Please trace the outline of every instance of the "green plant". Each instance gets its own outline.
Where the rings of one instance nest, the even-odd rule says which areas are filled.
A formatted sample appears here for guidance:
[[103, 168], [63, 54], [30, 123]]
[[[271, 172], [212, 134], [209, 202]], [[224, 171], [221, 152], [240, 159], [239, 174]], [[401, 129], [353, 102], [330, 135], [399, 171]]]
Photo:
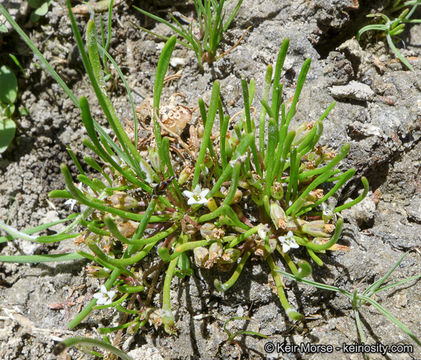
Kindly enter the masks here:
[[31, 12], [30, 19], [33, 23], [37, 23], [41, 17], [45, 16], [47, 14], [49, 7], [52, 2], [52, 0], [27, 0], [30, 7], [30, 8], [34, 10]]
[[411, 0], [407, 1], [399, 0], [395, 0], [390, 10], [391, 13], [404, 9], [399, 16], [391, 20], [387, 15], [380, 13], [366, 15], [369, 17], [380, 18], [384, 23], [379, 23], [367, 25], [360, 29], [357, 34], [357, 40], [359, 40], [362, 34], [367, 31], [380, 31], [384, 33], [388, 44], [397, 57], [406, 67], [412, 71], [414, 71], [412, 66], [399, 51], [394, 44], [393, 38], [401, 34], [405, 29], [405, 25], [408, 24], [421, 23], [421, 19], [411, 19], [412, 16], [417, 8], [421, 4], [421, 0]]
[[[61, 342], [62, 347], [69, 347], [78, 345], [83, 346], [82, 350], [86, 350], [83, 348], [87, 348], [86, 352], [92, 355], [97, 356], [102, 358], [103, 354], [97, 352], [92, 350], [93, 347], [101, 348], [109, 353], [114, 355], [123, 360], [134, 360], [124, 352], [113, 346], [112, 346], [108, 337], [104, 337], [104, 340], [100, 340], [83, 337], [73, 337], [71, 338], [64, 339], [62, 343]], [[59, 346], [58, 351], [63, 350]]]
[[[72, 222], [66, 229], [53, 236], [32, 236], [40, 227], [22, 233], [0, 222], [0, 227], [9, 233], [3, 242], [17, 237], [41, 243], [55, 242], [73, 238], [82, 249], [76, 253], [56, 255], [0, 257], [0, 261], [34, 262], [67, 260], [85, 258], [94, 263], [88, 269], [89, 274], [100, 279], [104, 284], [85, 307], [68, 325], [72, 329], [94, 310], [114, 307], [125, 315], [117, 327], [99, 329], [103, 335], [123, 328], [134, 332], [148, 323], [163, 324], [166, 332], [175, 332], [170, 293], [173, 278], [194, 275], [190, 252], [197, 267], [216, 269], [218, 277], [214, 284], [218, 291], [227, 291], [234, 285], [249, 258], [260, 258], [269, 264], [280, 301], [290, 319], [299, 320], [303, 317], [288, 301], [279, 272], [278, 259], [282, 261], [298, 279], [307, 276], [313, 271], [310, 263], [304, 260], [293, 260], [307, 253], [318, 266], [324, 265], [318, 254], [335, 248], [343, 223], [339, 213], [362, 200], [368, 192], [368, 181], [362, 177], [364, 191], [354, 201], [334, 207], [326, 205], [327, 200], [355, 174], [354, 168], [343, 172], [336, 167], [350, 150], [347, 143], [336, 153], [331, 149], [317, 145], [323, 129], [323, 122], [333, 107], [333, 102], [318, 120], [290, 127], [310, 64], [310, 58], [303, 63], [291, 104], [283, 102], [280, 79], [289, 44], [287, 38], [282, 44], [275, 67], [268, 66], [257, 133], [255, 121], [250, 112], [255, 92], [255, 81], [242, 79], [244, 110], [241, 119], [235, 123], [224, 111], [218, 80], [214, 83], [208, 109], [202, 98], [198, 101], [204, 129], [200, 143], [192, 141], [189, 148], [176, 133], [163, 124], [162, 95], [164, 80], [177, 37], [171, 37], [164, 46], [157, 67], [153, 96], [152, 125], [146, 137], [139, 141], [136, 115], [133, 111], [133, 127], [123, 127], [106, 91], [104, 75], [105, 57], [112, 63], [123, 81], [133, 105], [129, 88], [120, 69], [99, 41], [94, 19], [87, 22], [86, 45], [82, 39], [68, 0], [67, 3], [72, 29], [88, 76], [104, 114], [115, 136], [115, 140], [92, 118], [86, 97], [78, 100], [2, 6], [0, 10], [81, 111], [82, 121], [89, 136], [82, 143], [96, 154], [97, 158], [85, 156], [83, 160], [98, 173], [89, 177], [71, 150], [71, 155], [80, 173], [75, 181], [66, 165], [60, 166], [67, 188], [51, 192], [51, 198], [66, 198], [69, 205], [80, 204], [82, 211], [69, 218]], [[162, 307], [158, 310], [152, 299], [163, 274]], [[227, 282], [220, 282], [219, 275], [235, 268]], [[219, 133], [215, 133], [214, 122], [219, 116]], [[75, 231], [78, 224], [85, 228], [82, 232]], [[294, 248], [303, 251], [290, 254]]]
[[[225, 0], [194, 0], [197, 18], [197, 23], [190, 22], [187, 29], [171, 14], [171, 18], [175, 25], [151, 13], [137, 7], [134, 7], [140, 12], [149, 17], [166, 25], [186, 41], [176, 41], [180, 44], [194, 51], [200, 67], [203, 68], [203, 63], [206, 62], [210, 64], [222, 57], [225, 53], [218, 56], [217, 53], [223, 34], [229, 27], [234, 18], [238, 12], [243, 0], [238, 1], [233, 11], [225, 22], [225, 15], [224, 8]], [[161, 36], [144, 28], [138, 27], [157, 37], [168, 40], [166, 36]]]
[[257, 332], [245, 330], [241, 330], [234, 333], [230, 333], [232, 332], [228, 330], [228, 324], [233, 321], [240, 320], [244, 320], [248, 321], [252, 320], [248, 317], [243, 317], [235, 316], [237, 317], [232, 317], [225, 321], [224, 324], [224, 331], [227, 333], [228, 337], [227, 342], [230, 343], [235, 342], [235, 338], [240, 335], [244, 335], [257, 336], [263, 338], [267, 338], [269, 337], [265, 335]]
[[421, 274], [413, 276], [391, 284], [383, 286], [387, 279], [407, 255], [405, 252], [389, 271], [381, 278], [376, 281], [361, 293], [356, 290], [352, 292], [347, 291], [334, 286], [316, 282], [311, 280], [301, 278], [289, 273], [279, 270], [277, 271], [287, 278], [294, 281], [312, 286], [321, 289], [336, 292], [343, 295], [348, 298], [351, 302], [354, 314], [356, 325], [361, 342], [366, 344], [366, 339], [361, 320], [360, 313], [360, 308], [364, 305], [369, 304], [375, 307], [381, 314], [385, 316], [405, 333], [417, 344], [421, 347], [421, 342], [410, 329], [376, 301], [371, 297], [375, 294], [398, 286], [412, 281], [416, 281], [421, 278]]
[[15, 111], [15, 105], [18, 89], [17, 80], [15, 75], [7, 66], [3, 65], [0, 69], [0, 143], [0, 154], [5, 151], [15, 135], [16, 125], [12, 118]]

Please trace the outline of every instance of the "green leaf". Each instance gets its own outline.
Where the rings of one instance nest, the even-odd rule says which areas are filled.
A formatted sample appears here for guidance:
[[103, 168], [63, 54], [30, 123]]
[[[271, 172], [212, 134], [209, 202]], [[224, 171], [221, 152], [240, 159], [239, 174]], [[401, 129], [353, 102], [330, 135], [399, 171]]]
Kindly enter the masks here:
[[65, 254], [56, 254], [34, 255], [28, 255], [6, 256], [0, 256], [0, 262], [17, 263], [35, 263], [54, 262], [65, 261], [76, 260], [80, 260], [85, 258], [77, 253], [67, 253]]
[[162, 90], [166, 73], [169, 65], [170, 59], [176, 43], [176, 37], [172, 36], [166, 43], [162, 51], [158, 62], [154, 86], [153, 106], [153, 110], [154, 132], [158, 150], [159, 152], [159, 157], [161, 166], [164, 166], [164, 155], [162, 151], [162, 142], [161, 131], [160, 126], [157, 120], [157, 114], [159, 117], [159, 109]]
[[87, 345], [91, 347], [95, 346], [104, 349], [104, 350], [113, 354], [120, 357], [123, 360], [133, 360], [132, 358], [122, 351], [115, 347], [103, 341], [89, 338], [79, 337], [74, 337], [72, 338], [68, 338], [63, 341], [63, 344], [67, 347], [78, 345], [78, 344], [82, 344]]
[[13, 61], [19, 68], [24, 74], [24, 70], [18, 59], [13, 54], [9, 54], [9, 56]]
[[3, 65], [0, 69], [0, 84], [1, 82], [0, 91], [0, 102], [6, 104], [13, 104], [16, 100], [18, 87], [17, 86], [17, 81], [16, 77], [12, 71], [8, 67]]
[[44, 2], [43, 4], [34, 11], [34, 14], [38, 16], [43, 16], [47, 14], [49, 6], [48, 2]]
[[3, 116], [10, 119], [14, 113], [15, 111], [15, 106], [13, 104], [9, 104], [4, 107], [4, 111]]
[[203, 162], [206, 154], [206, 150], [210, 141], [210, 139], [212, 128], [215, 118], [217, 112], [218, 104], [220, 97], [220, 85], [218, 81], [215, 81], [212, 90], [211, 99], [206, 121], [205, 129], [199, 154], [197, 160], [194, 174], [192, 184], [192, 189], [194, 189], [198, 183], [201, 170], [200, 166]]
[[4, 152], [7, 148], [10, 143], [13, 139], [14, 138], [16, 129], [16, 125], [14, 121], [8, 118], [0, 118], [0, 154]]
[[[4, 236], [0, 237], [0, 244], [20, 237], [21, 234], [26, 235], [31, 235], [36, 233], [47, 229], [53, 226], [72, 220], [78, 216], [78, 214], [73, 214], [62, 220], [55, 221], [35, 227], [21, 231], [21, 232], [13, 228], [8, 226], [4, 227], [6, 225], [0, 221], [0, 227], [8, 233], [9, 235]], [[33, 241], [36, 237], [34, 238], [30, 237], [29, 241]]]
[[398, 59], [409, 69], [412, 71], [415, 71], [411, 64], [407, 61], [405, 57], [401, 54], [394, 44], [392, 39], [390, 35], [388, 34], [387, 34], [386, 38], [389, 46], [395, 54]]
[[33, 23], [37, 23], [39, 21], [40, 17], [41, 16], [37, 15], [34, 11], [33, 13], [31, 13], [30, 17], [30, 21]]

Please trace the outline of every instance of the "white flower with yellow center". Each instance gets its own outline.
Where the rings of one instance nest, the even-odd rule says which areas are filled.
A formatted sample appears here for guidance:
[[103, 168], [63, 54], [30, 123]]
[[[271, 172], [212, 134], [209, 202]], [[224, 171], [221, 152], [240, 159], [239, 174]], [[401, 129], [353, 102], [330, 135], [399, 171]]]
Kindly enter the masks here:
[[103, 284], [100, 289], [100, 292], [95, 294], [94, 295], [93, 297], [97, 299], [97, 305], [108, 305], [112, 303], [112, 300], [116, 293], [114, 290], [107, 291], [106, 287]]
[[207, 204], [208, 200], [206, 197], [210, 190], [206, 188], [202, 190], [200, 186], [201, 185], [196, 185], [195, 189], [192, 191], [186, 191], [188, 190], [183, 191], [183, 195], [187, 197], [188, 199], [187, 205], [191, 205], [199, 204], [203, 205]]

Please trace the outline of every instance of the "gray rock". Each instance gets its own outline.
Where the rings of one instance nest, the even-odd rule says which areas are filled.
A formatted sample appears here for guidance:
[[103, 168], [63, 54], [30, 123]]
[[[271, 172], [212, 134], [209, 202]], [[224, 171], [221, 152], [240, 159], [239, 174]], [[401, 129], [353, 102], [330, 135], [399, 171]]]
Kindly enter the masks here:
[[351, 81], [348, 85], [332, 86], [330, 89], [330, 93], [334, 98], [341, 99], [349, 99], [361, 101], [369, 101], [373, 99], [375, 95], [374, 91], [367, 85], [356, 81]]
[[415, 196], [410, 200], [410, 204], [405, 208], [408, 216], [408, 220], [411, 221], [421, 224], [421, 199], [419, 196]]

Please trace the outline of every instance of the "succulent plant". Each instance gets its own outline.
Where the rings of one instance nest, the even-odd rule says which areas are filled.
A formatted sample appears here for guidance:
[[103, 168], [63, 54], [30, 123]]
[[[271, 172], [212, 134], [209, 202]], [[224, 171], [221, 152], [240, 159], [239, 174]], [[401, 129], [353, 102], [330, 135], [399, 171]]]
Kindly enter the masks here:
[[[214, 82], [209, 107], [200, 98], [199, 105], [203, 129], [202, 133], [190, 131], [190, 137], [181, 138], [187, 122], [172, 122], [171, 128], [167, 128], [175, 111], [160, 103], [163, 80], [175, 42], [175, 36], [164, 47], [158, 66], [154, 97], [149, 115], [152, 120], [147, 134], [136, 144], [131, 141], [137, 137], [132, 127], [120, 130], [104, 95], [105, 108], [110, 110], [111, 124], [117, 134], [117, 143], [98, 135], [86, 101], [81, 99], [82, 117], [90, 138], [84, 143], [97, 153], [102, 163], [89, 159], [90, 164], [99, 171], [99, 177], [77, 176], [81, 186], [76, 186], [66, 166], [62, 167], [67, 189], [53, 192], [52, 196], [70, 198], [87, 207], [81, 222], [86, 228], [78, 238], [77, 242], [91, 251], [82, 250], [78, 253], [110, 271], [104, 289], [70, 325], [75, 326], [95, 305], [96, 299], [115, 290], [116, 298], [97, 308], [114, 306], [120, 311], [135, 314], [134, 319], [121, 326], [137, 328], [145, 322], [145, 312], [154, 306], [150, 294], [155, 291], [156, 280], [166, 266], [161, 320], [167, 332], [174, 332], [174, 318], [171, 311], [170, 292], [173, 275], [184, 276], [192, 275], [194, 266], [221, 272], [235, 268], [229, 280], [223, 283], [215, 279], [215, 287], [222, 292], [232, 288], [250, 256], [268, 262], [283, 307], [290, 318], [296, 320], [303, 317], [288, 303], [276, 262], [281, 259], [294, 275], [304, 277], [313, 271], [308, 261], [299, 260], [297, 266], [292, 259], [303, 255], [303, 248], [318, 266], [323, 264], [317, 253], [333, 248], [339, 237], [343, 221], [338, 213], [362, 200], [368, 191], [367, 181], [363, 177], [364, 192], [355, 200], [335, 208], [329, 208], [330, 216], [326, 216], [326, 201], [355, 174], [353, 169], [343, 172], [336, 167], [350, 150], [347, 143], [336, 153], [331, 149], [317, 144], [322, 133], [323, 123], [334, 103], [315, 122], [300, 124], [295, 131], [289, 129], [311, 61], [306, 59], [299, 76], [294, 97], [288, 107], [282, 100], [281, 70], [288, 50], [288, 39], [284, 41], [278, 56], [273, 78], [273, 67], [268, 65], [265, 88], [272, 89], [272, 103], [268, 104], [269, 90], [263, 96], [257, 136], [255, 121], [250, 112], [255, 90], [254, 80], [242, 80], [244, 106], [243, 117], [235, 123], [223, 110], [219, 82]], [[100, 52], [96, 46], [94, 25], [88, 23], [88, 48], [95, 81], [102, 71], [96, 58]], [[186, 115], [191, 111], [184, 106], [176, 105]], [[219, 129], [214, 130], [214, 122], [219, 116]], [[91, 276], [105, 276], [94, 269]], [[158, 250], [159, 258], [154, 258], [154, 248]], [[194, 255], [194, 264], [191, 263], [190, 250]]]

